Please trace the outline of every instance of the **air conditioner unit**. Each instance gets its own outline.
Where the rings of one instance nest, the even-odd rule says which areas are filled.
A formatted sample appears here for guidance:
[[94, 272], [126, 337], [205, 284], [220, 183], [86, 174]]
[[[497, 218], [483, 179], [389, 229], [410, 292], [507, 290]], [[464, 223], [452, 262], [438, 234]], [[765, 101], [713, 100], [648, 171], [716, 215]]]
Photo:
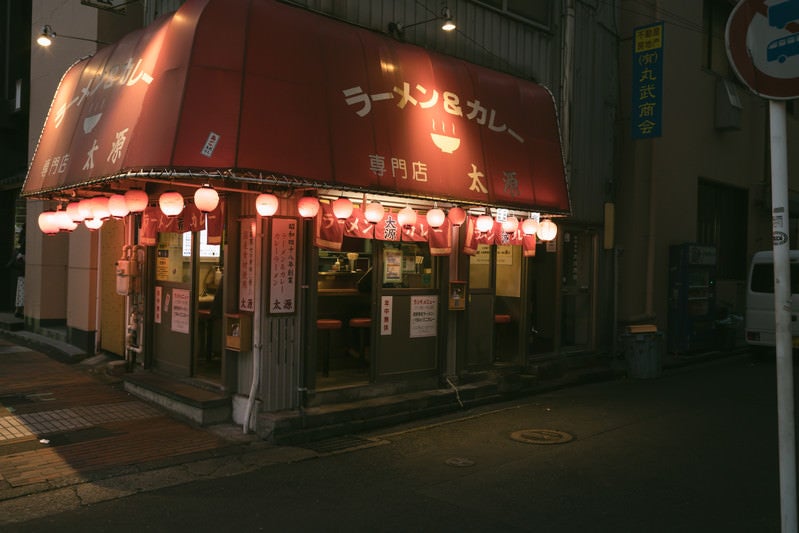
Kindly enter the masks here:
[[714, 125], [717, 130], [740, 130], [741, 126], [741, 116], [743, 107], [741, 101], [736, 85], [731, 81], [723, 79], [719, 79], [716, 83], [715, 112]]

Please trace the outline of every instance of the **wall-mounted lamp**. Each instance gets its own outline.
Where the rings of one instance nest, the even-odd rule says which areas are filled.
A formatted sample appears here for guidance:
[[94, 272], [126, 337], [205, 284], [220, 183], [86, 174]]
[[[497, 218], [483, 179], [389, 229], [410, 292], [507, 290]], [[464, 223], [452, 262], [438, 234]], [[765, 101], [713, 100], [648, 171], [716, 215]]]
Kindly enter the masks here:
[[43, 47], [49, 47], [53, 42], [56, 37], [61, 38], [85, 41], [88, 42], [92, 42], [96, 44], [109, 44], [99, 40], [68, 35], [58, 34], [54, 31], [50, 25], [45, 25], [36, 40], [37, 44]]
[[442, 8], [440, 15], [430, 19], [405, 25], [399, 22], [390, 22], [388, 26], [389, 34], [396, 37], [402, 38], [406, 29], [416, 26], [426, 24], [435, 21], [442, 21], [441, 29], [448, 32], [453, 31], [457, 27], [452, 17], [450, 9], [446, 6]]

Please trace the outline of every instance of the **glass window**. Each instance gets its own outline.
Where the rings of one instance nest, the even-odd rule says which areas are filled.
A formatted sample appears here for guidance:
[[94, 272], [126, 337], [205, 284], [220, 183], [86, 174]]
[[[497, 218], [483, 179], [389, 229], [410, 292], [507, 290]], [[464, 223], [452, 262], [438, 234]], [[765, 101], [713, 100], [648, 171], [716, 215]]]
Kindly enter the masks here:
[[490, 271], [491, 246], [486, 244], [479, 244], [477, 253], [469, 258], [469, 285], [470, 289], [487, 289], [491, 288], [490, 279], [491, 269]]
[[746, 255], [746, 235], [748, 224], [748, 195], [746, 190], [716, 183], [706, 180], [700, 180], [698, 185], [697, 238], [698, 243], [715, 246], [717, 250], [718, 279], [745, 279], [747, 266]]
[[[191, 280], [191, 254], [184, 256], [183, 251], [183, 234], [175, 233], [158, 233], [158, 239], [156, 265], [156, 277], [157, 281], [164, 281], [182, 283], [189, 283]], [[191, 250], [191, 243], [192, 233], [187, 233], [189, 240], [189, 250]]]
[[725, 76], [731, 75], [726, 49], [725, 37], [726, 25], [732, 8], [728, 0], [704, 0], [703, 19], [703, 42], [705, 51], [704, 68]]
[[523, 18], [547, 27], [550, 25], [550, 17], [553, 3], [552, 0], [479, 0], [479, 3], [499, 11]]
[[383, 288], [433, 288], [435, 284], [435, 278], [434, 263], [429, 252], [429, 247], [427, 243], [403, 243], [383, 242], [383, 269], [381, 277]]

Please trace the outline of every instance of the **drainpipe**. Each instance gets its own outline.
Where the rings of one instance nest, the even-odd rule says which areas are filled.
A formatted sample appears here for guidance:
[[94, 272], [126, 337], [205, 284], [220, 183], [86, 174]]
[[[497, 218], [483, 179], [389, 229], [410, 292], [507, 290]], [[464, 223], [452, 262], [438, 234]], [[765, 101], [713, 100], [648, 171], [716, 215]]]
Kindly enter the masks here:
[[570, 164], [571, 160], [570, 139], [572, 87], [572, 78], [574, 58], [575, 16], [575, 0], [565, 0], [564, 28], [563, 32], [561, 86], [561, 119], [562, 143], [565, 162], [566, 178], [570, 178]]

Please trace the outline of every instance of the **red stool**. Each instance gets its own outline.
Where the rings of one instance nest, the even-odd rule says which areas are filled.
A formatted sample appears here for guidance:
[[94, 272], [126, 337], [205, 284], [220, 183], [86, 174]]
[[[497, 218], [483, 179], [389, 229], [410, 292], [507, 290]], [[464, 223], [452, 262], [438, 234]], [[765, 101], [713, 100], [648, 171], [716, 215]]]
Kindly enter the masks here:
[[367, 361], [365, 350], [366, 346], [366, 334], [370, 327], [371, 329], [372, 319], [370, 318], [357, 317], [359, 318], [351, 318], [348, 323], [350, 328], [354, 328], [359, 330], [359, 353], [362, 358], [364, 363]]
[[322, 373], [324, 377], [329, 375], [329, 366], [331, 346], [332, 344], [331, 340], [332, 330], [340, 330], [342, 327], [342, 321], [337, 319], [317, 319], [316, 324], [318, 330], [327, 332], [326, 340], [327, 344], [323, 357]]
[[[511, 323], [512, 319], [511, 314], [494, 314], [494, 322], [495, 326], [499, 326]], [[497, 361], [501, 360], [500, 354], [498, 353], [499, 337], [498, 333], [497, 328], [495, 328], [494, 335], [494, 360]]]

